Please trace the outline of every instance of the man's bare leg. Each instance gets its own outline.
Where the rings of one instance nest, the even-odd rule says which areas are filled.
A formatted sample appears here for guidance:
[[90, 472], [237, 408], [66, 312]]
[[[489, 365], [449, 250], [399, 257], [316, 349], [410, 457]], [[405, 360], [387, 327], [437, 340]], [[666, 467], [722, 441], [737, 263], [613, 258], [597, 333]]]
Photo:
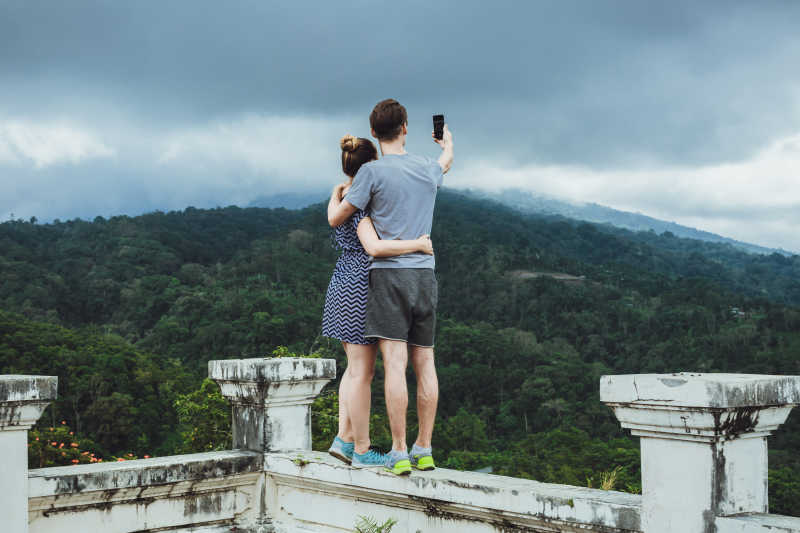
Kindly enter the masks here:
[[391, 447], [395, 451], [401, 451], [407, 454], [406, 431], [406, 415], [408, 403], [408, 394], [406, 378], [406, 371], [408, 360], [408, 347], [406, 342], [381, 339], [379, 342], [380, 350], [383, 356], [385, 375], [385, 397], [393, 442]]
[[374, 373], [374, 366], [377, 353], [377, 345], [348, 344], [344, 345], [348, 358], [348, 364], [349, 382], [346, 396], [344, 400], [349, 418], [354, 445], [355, 453], [363, 454], [368, 451], [370, 444], [369, 432], [371, 401], [371, 385]]
[[417, 406], [419, 426], [419, 432], [415, 444], [422, 448], [430, 448], [438, 403], [439, 391], [437, 374], [435, 369], [434, 352], [432, 347], [411, 346], [411, 357], [417, 381]]

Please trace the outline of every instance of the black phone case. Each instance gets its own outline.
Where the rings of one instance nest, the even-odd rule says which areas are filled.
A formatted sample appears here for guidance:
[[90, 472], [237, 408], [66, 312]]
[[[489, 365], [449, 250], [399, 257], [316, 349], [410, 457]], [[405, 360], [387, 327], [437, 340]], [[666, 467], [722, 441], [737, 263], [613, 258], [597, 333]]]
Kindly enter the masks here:
[[443, 129], [445, 121], [444, 120], [444, 115], [433, 115], [433, 119], [434, 135], [437, 140], [441, 140], [443, 137]]

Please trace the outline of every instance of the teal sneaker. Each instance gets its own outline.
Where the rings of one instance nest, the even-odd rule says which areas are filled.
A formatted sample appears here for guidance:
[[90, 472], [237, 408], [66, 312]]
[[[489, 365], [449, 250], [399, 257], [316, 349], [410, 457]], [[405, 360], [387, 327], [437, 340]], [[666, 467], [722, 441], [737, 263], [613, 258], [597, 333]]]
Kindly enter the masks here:
[[352, 466], [355, 468], [372, 468], [384, 466], [386, 459], [386, 455], [376, 450], [371, 448], [365, 454], [360, 454], [353, 452], [352, 459]]
[[411, 465], [418, 470], [427, 471], [435, 469], [435, 464], [432, 455], [432, 448], [423, 448], [413, 444], [410, 456]]
[[393, 450], [388, 454], [386, 454], [385, 465], [385, 470], [389, 471], [396, 475], [409, 475], [412, 469], [408, 453], [403, 451], [397, 451]]
[[346, 442], [337, 436], [334, 440], [328, 451], [330, 455], [348, 464], [351, 464], [354, 452], [354, 442]]

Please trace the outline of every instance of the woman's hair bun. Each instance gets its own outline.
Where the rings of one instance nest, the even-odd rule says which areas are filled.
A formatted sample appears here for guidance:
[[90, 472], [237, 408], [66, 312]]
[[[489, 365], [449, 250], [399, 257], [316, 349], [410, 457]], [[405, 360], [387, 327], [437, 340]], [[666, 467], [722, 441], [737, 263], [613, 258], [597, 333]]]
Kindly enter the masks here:
[[345, 152], [351, 152], [355, 151], [358, 147], [359, 143], [359, 139], [352, 135], [348, 134], [341, 137], [340, 143], [341, 149]]
[[342, 137], [340, 141], [342, 165], [342, 170], [346, 176], [354, 177], [362, 165], [373, 160], [377, 159], [377, 151], [373, 143], [369, 140], [365, 138], [358, 138], [352, 135], [348, 134]]

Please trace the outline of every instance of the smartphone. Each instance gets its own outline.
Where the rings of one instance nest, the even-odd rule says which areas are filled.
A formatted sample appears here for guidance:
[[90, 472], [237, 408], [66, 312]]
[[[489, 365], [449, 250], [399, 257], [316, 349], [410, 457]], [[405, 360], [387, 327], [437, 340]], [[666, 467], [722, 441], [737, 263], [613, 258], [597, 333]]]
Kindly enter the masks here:
[[444, 116], [445, 115], [440, 114], [436, 115], [433, 115], [433, 121], [434, 135], [437, 140], [443, 140], [443, 128], [445, 123]]

